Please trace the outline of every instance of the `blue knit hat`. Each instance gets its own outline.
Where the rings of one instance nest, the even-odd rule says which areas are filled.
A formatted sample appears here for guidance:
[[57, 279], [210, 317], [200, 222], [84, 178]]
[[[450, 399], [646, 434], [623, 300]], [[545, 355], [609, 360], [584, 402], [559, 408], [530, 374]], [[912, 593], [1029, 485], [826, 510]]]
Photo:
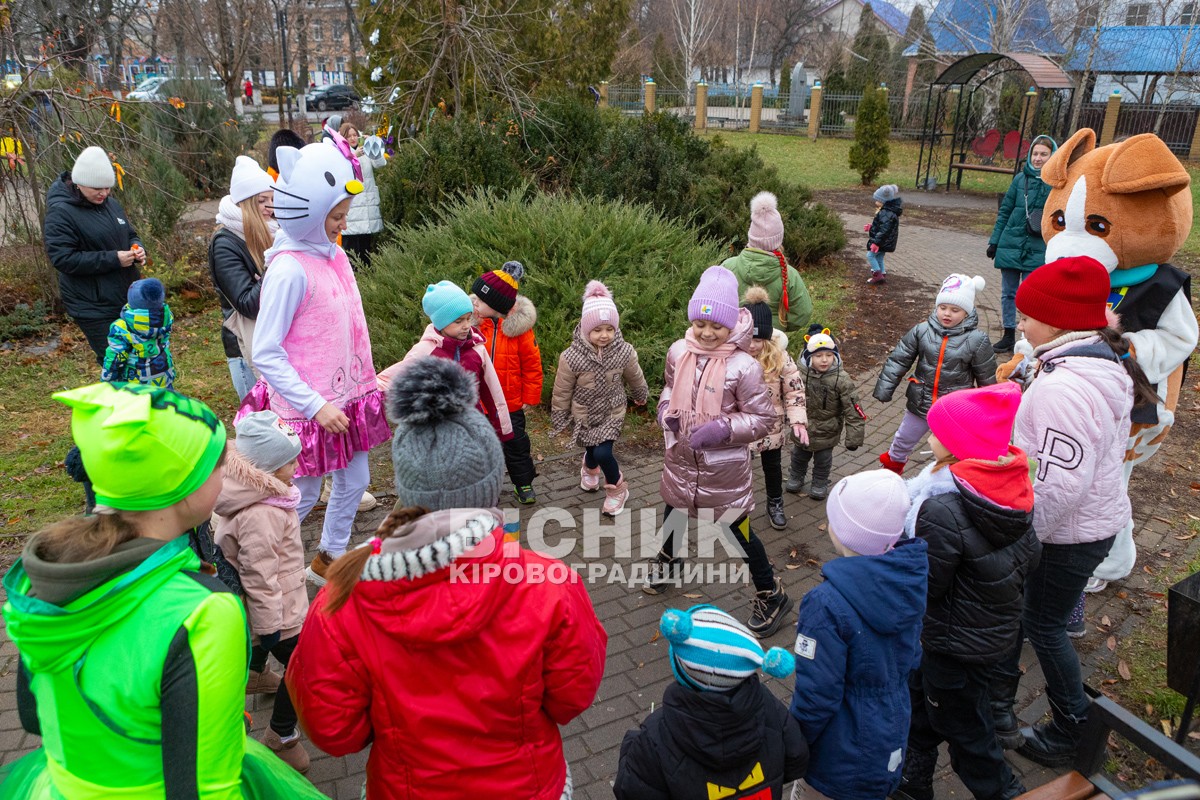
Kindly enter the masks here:
[[165, 303], [165, 288], [161, 281], [155, 278], [148, 278], [135, 281], [129, 286], [127, 297], [127, 303], [131, 309], [161, 310]]
[[670, 656], [673, 673], [682, 686], [701, 691], [729, 691], [761, 669], [774, 677], [783, 678], [795, 672], [795, 660], [791, 653], [775, 646], [765, 653], [757, 640], [744, 625], [725, 612], [712, 605], [696, 605], [686, 611], [668, 609], [660, 620], [660, 631], [670, 644]]
[[473, 312], [473, 305], [467, 293], [459, 286], [448, 280], [442, 280], [435, 284], [428, 285], [422, 300], [422, 308], [429, 317], [435, 329], [441, 331], [462, 316]]

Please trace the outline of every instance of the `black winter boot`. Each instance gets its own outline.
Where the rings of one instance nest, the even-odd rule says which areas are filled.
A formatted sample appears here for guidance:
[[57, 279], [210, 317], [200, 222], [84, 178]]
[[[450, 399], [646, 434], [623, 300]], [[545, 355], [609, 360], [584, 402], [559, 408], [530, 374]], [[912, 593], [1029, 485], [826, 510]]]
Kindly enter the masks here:
[[779, 530], [784, 530], [787, 526], [787, 518], [784, 509], [783, 497], [768, 497], [767, 506], [767, 514], [772, 528]]
[[1029, 759], [1044, 766], [1055, 768], [1068, 767], [1074, 762], [1085, 719], [1081, 718], [1073, 718], [1063, 713], [1051, 702], [1052, 719], [1048, 722], [1041, 722], [1031, 728], [1023, 728], [1021, 732], [1026, 741], [1018, 749], [1019, 753]]
[[1016, 328], [1004, 328], [1004, 333], [1001, 339], [997, 340], [993, 345], [994, 352], [999, 353], [1003, 353], [1012, 352], [1015, 344]]
[[760, 639], [768, 637], [775, 633], [786, 620], [792, 608], [792, 604], [779, 578], [775, 578], [774, 590], [763, 590], [757, 591], [752, 601], [752, 613], [746, 625], [753, 635]]
[[994, 671], [989, 686], [989, 700], [994, 722], [994, 733], [1003, 750], [1018, 749], [1026, 741], [1020, 730], [1020, 725], [1014, 713], [1015, 696], [1019, 686], [1020, 676], [1002, 676]]
[[938, 757], [938, 751], [918, 749], [910, 747], [905, 756], [901, 785], [891, 795], [892, 800], [934, 800], [933, 779]]

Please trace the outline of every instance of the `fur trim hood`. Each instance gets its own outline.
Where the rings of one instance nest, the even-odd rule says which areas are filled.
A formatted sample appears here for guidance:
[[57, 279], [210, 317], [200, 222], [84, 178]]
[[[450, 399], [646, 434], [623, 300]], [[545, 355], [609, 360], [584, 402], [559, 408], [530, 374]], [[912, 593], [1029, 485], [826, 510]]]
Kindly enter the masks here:
[[459, 558], [485, 541], [501, 523], [497, 511], [488, 509], [449, 509], [429, 513], [400, 528], [396, 533], [381, 543], [380, 553], [369, 558], [360, 575], [361, 581], [377, 581], [414, 580], [450, 566]]
[[503, 319], [500, 324], [502, 332], [510, 338], [517, 338], [532, 329], [536, 323], [537, 317], [537, 311], [533, 303], [524, 295], [519, 294], [511, 311]]
[[231, 441], [228, 446], [224, 465], [225, 473], [223, 485], [214, 509], [216, 514], [226, 517], [232, 516], [245, 508], [262, 502], [271, 498], [288, 498], [292, 493], [292, 486], [281, 481], [273, 475], [256, 467], [238, 452], [235, 441]]

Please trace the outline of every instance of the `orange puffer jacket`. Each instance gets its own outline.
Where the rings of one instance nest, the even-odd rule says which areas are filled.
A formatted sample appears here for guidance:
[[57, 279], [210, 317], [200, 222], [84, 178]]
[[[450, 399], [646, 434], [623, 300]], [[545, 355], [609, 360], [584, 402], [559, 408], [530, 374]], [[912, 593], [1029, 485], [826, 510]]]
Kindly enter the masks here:
[[533, 330], [537, 315], [535, 306], [523, 295], [519, 295], [511, 312], [501, 320], [491, 318], [479, 319], [477, 328], [483, 337], [485, 346], [497, 371], [506, 401], [510, 412], [520, 410], [526, 405], [539, 405], [542, 401], [543, 371], [540, 351]]

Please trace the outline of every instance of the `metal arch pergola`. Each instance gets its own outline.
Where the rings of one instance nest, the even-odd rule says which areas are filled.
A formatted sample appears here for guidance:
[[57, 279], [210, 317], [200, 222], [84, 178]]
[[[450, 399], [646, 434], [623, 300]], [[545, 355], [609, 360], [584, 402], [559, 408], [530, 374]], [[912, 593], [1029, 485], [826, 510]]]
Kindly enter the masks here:
[[[935, 156], [939, 145], [948, 135], [950, 139], [950, 162], [946, 168], [946, 186], [948, 190], [953, 177], [955, 157], [964, 158], [969, 143], [970, 133], [965, 124], [964, 106], [970, 110], [977, 91], [999, 77], [1013, 73], [1026, 73], [1036, 94], [1023, 105], [1019, 130], [1022, 137], [1029, 122], [1036, 119], [1042, 102], [1053, 102], [1052, 117], [1055, 122], [1048, 132], [1060, 141], [1066, 138], [1071, 104], [1075, 89], [1074, 81], [1056, 64], [1046, 57], [1030, 53], [996, 53], [988, 52], [967, 55], [947, 67], [929, 86], [916, 181], [917, 188], [929, 187], [931, 174], [936, 178]], [[941, 128], [953, 104], [954, 128], [948, 133]], [[1020, 159], [1016, 158], [1011, 173], [1015, 175], [1020, 170]], [[981, 73], [987, 73], [979, 80], [975, 80]], [[1002, 171], [988, 168], [984, 171]]]

